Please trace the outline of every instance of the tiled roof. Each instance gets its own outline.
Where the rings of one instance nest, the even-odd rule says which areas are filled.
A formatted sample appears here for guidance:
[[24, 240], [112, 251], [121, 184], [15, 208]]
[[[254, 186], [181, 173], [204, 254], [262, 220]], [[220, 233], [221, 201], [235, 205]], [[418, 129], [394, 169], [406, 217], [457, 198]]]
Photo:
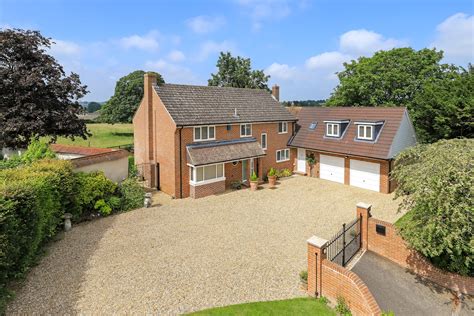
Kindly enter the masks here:
[[106, 148], [102, 148], [86, 147], [76, 146], [57, 144], [51, 144], [50, 147], [54, 152], [61, 153], [74, 154], [87, 156], [111, 152], [116, 151], [116, 149]]
[[107, 152], [99, 154], [91, 155], [77, 158], [71, 159], [72, 164], [76, 167], [81, 167], [90, 165], [102, 162], [111, 161], [126, 157], [127, 157], [131, 154], [127, 151], [122, 149], [118, 149], [120, 150], [115, 150], [111, 152]]
[[[291, 121], [295, 121], [296, 117], [293, 115], [275, 99], [268, 91], [260, 89], [235, 88], [227, 87], [201, 86], [170, 84], [163, 84], [154, 88], [171, 116], [177, 125], [194, 125], [235, 123], [248, 122]], [[238, 113], [235, 117], [235, 109]]]
[[[288, 142], [290, 146], [350, 155], [383, 159], [389, 159], [390, 149], [405, 113], [406, 109], [403, 107], [310, 107], [312, 108], [303, 107], [298, 114], [297, 134]], [[374, 122], [383, 121], [384, 123], [379, 135], [375, 142], [356, 140], [357, 134], [356, 125], [353, 123], [358, 121]], [[325, 125], [324, 121], [339, 120], [344, 120], [349, 118], [350, 122], [344, 135], [340, 138], [335, 139], [324, 137], [325, 133]], [[318, 123], [313, 131], [309, 127], [314, 122]]]
[[215, 163], [226, 162], [263, 156], [265, 155], [265, 153], [255, 138], [243, 138], [241, 139], [226, 141], [218, 141], [195, 144], [188, 145], [187, 150], [188, 162], [194, 166], [198, 166]]

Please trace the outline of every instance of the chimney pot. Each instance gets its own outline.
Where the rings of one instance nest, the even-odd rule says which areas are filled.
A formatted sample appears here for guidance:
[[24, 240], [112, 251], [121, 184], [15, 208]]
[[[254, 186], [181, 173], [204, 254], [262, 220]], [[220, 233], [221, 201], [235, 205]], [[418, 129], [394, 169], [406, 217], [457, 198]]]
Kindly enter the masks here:
[[272, 94], [274, 98], [278, 101], [280, 100], [280, 88], [276, 83], [274, 86], [273, 84], [272, 90]]

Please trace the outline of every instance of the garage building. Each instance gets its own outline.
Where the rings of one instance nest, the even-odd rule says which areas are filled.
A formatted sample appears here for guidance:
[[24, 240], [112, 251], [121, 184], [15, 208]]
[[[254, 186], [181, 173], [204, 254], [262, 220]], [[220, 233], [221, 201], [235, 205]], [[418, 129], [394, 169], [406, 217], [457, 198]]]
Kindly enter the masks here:
[[[295, 136], [289, 140], [289, 146], [295, 151], [295, 172], [302, 174], [388, 194], [394, 190], [395, 184], [390, 179], [390, 173], [393, 167], [393, 160], [400, 151], [416, 144], [415, 130], [409, 116], [407, 109], [403, 107], [319, 107], [315, 108], [302, 108], [298, 114], [298, 123]], [[311, 157], [314, 164], [310, 165], [307, 157]]]

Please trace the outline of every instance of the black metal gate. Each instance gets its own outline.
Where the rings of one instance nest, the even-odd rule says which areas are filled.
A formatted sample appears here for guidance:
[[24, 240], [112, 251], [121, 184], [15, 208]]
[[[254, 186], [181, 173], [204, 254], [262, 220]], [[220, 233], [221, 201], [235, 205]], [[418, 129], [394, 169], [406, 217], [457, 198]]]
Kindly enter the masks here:
[[361, 247], [361, 218], [359, 217], [354, 220], [348, 224], [343, 224], [342, 229], [331, 238], [327, 245], [326, 250], [327, 259], [340, 265], [345, 266], [354, 256]]

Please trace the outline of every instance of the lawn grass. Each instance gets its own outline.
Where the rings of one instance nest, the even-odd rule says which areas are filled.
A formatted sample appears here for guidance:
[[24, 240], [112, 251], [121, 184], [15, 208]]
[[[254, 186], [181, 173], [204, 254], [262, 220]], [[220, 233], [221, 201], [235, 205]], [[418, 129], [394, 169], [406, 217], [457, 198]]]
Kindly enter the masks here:
[[336, 313], [324, 303], [317, 299], [311, 298], [297, 298], [295, 299], [251, 303], [234, 305], [223, 307], [209, 309], [189, 314], [195, 316], [212, 315], [257, 315], [261, 316], [268, 315], [319, 315], [323, 316], [328, 315], [336, 315]]
[[87, 124], [88, 131], [93, 135], [87, 139], [77, 138], [73, 141], [68, 138], [58, 138], [57, 143], [59, 144], [83, 146], [104, 148], [122, 145], [131, 144], [133, 143], [133, 125], [131, 124], [94, 124]]

